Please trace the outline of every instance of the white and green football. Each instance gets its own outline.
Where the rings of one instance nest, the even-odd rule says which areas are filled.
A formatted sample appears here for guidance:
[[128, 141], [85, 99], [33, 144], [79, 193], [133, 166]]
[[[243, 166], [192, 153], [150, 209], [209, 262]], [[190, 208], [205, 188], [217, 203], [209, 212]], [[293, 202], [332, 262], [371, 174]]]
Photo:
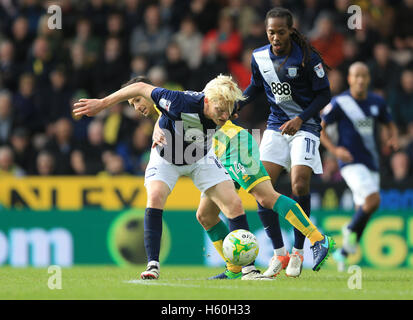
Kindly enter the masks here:
[[223, 242], [223, 253], [225, 257], [227, 262], [230, 262], [235, 265], [242, 266], [247, 265], [255, 260], [257, 256], [259, 251], [259, 247], [257, 239], [255, 235], [249, 231], [243, 229], [239, 229], [231, 232], [226, 236]]

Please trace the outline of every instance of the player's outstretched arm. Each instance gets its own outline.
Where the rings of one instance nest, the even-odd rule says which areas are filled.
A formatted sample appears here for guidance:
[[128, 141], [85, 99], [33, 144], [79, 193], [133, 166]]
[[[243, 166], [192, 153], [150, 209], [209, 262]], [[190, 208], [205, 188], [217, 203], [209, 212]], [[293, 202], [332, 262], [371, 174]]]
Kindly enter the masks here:
[[155, 87], [151, 85], [142, 82], [138, 82], [125, 87], [115, 92], [104, 98], [100, 99], [81, 99], [76, 103], [74, 105], [74, 109], [73, 111], [75, 116], [80, 116], [85, 115], [90, 116], [94, 116], [103, 110], [119, 103], [133, 98], [138, 96], [142, 96], [154, 103], [152, 100], [151, 95], [152, 92]]

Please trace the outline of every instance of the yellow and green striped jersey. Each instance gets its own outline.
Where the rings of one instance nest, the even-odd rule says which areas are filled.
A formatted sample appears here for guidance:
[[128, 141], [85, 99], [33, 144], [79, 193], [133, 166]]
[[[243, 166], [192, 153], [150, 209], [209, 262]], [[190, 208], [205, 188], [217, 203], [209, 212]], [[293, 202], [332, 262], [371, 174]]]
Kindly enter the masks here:
[[235, 136], [241, 131], [245, 129], [241, 127], [236, 125], [229, 120], [214, 134], [213, 145], [214, 151], [217, 157], [220, 158], [226, 153], [230, 140]]

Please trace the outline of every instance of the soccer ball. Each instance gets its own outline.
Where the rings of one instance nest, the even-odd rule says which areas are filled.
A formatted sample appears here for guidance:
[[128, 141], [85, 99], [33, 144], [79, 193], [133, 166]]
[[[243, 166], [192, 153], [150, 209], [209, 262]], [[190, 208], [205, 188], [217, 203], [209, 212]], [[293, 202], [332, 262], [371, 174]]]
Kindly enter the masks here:
[[255, 260], [258, 254], [259, 250], [259, 246], [256, 238], [254, 234], [249, 231], [243, 229], [239, 229], [231, 232], [226, 236], [223, 242], [223, 253], [227, 262], [230, 262], [235, 265], [242, 266], [247, 265]]

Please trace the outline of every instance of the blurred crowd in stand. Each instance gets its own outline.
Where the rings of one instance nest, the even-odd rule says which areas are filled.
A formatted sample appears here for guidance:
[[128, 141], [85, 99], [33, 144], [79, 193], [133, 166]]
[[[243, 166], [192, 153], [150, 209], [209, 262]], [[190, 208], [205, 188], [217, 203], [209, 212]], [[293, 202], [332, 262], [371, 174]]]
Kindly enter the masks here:
[[[367, 62], [371, 73], [371, 89], [385, 97], [392, 115], [400, 130], [401, 150], [396, 153], [381, 147], [383, 178], [401, 182], [412, 178], [413, 150], [413, 0], [388, 1], [384, 0], [359, 1], [337, 0], [158, 0], [69, 0], [51, 1], [29, 0], [0, 0], [0, 177], [7, 175], [91, 175], [106, 176], [143, 174], [149, 158], [153, 120], [140, 117], [128, 104], [120, 104], [94, 118], [74, 118], [72, 114], [73, 102], [82, 97], [102, 97], [120, 88], [122, 84], [134, 76], [147, 75], [155, 85], [175, 90], [202, 90], [206, 82], [220, 73], [231, 74], [243, 90], [248, 86], [251, 75], [250, 66], [251, 54], [254, 49], [267, 44], [264, 21], [266, 12], [274, 6], [282, 6], [290, 9], [295, 16], [295, 25], [320, 52], [331, 69], [328, 73], [332, 94], [337, 95], [348, 88], [346, 78], [349, 65], [356, 60]], [[265, 129], [269, 109], [264, 94], [241, 112], [237, 123], [249, 129]], [[334, 157], [322, 150], [324, 173], [318, 179], [327, 182], [338, 182], [342, 180]], [[362, 28], [351, 30], [348, 26], [348, 7], [354, 3], [362, 8]], [[62, 29], [49, 28], [49, 7], [55, 4], [61, 7], [62, 15]]]

